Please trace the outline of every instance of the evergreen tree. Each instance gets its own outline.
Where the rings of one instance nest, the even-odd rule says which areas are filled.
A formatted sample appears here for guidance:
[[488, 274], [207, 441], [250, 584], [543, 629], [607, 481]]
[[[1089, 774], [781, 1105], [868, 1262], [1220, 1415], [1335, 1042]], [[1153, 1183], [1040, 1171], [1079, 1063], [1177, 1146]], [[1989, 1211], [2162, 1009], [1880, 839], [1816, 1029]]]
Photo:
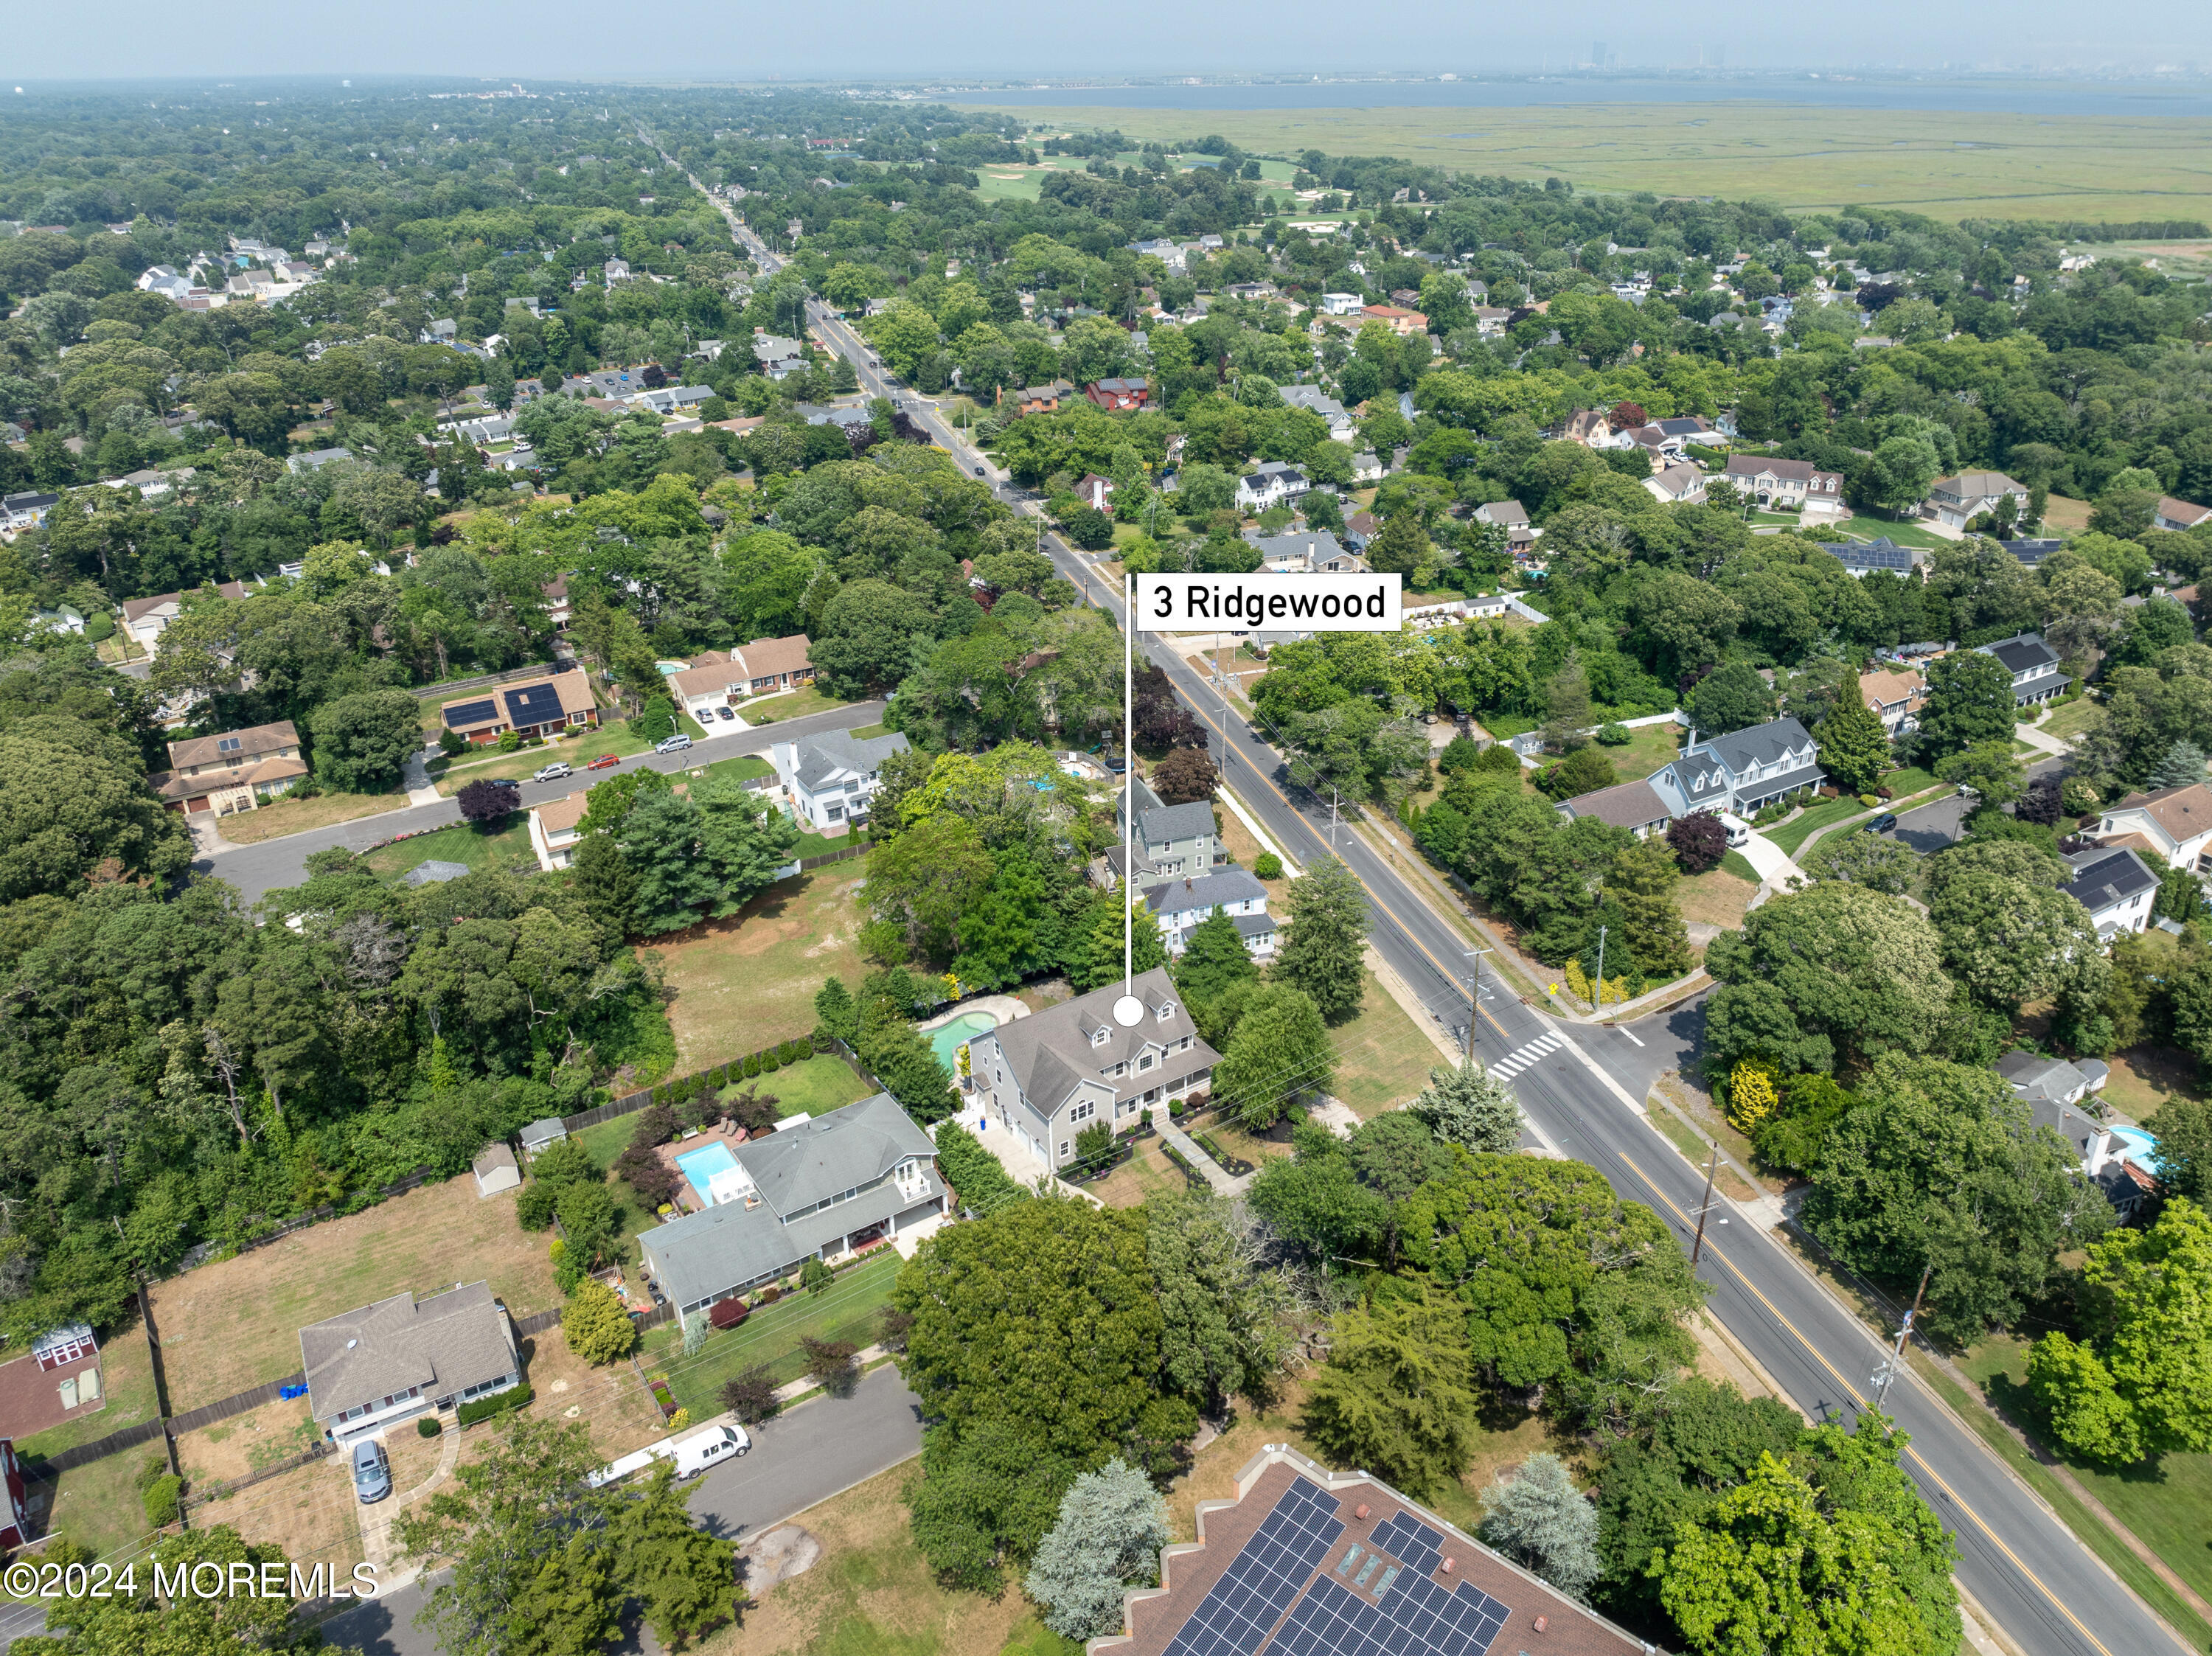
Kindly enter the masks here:
[[1838, 789], [1855, 795], [1870, 792], [1893, 761], [1887, 734], [1880, 719], [1867, 707], [1855, 687], [1846, 686], [1832, 711], [1814, 729], [1820, 764]]
[[606, 1532], [623, 1589], [643, 1605], [645, 1617], [663, 1647], [676, 1649], [732, 1618], [744, 1594], [734, 1580], [734, 1547], [695, 1525], [670, 1463], [662, 1461], [641, 1494], [617, 1508]]
[[1066, 1639], [1085, 1640], [1117, 1632], [1122, 1625], [1124, 1591], [1131, 1584], [1149, 1586], [1157, 1581], [1160, 1551], [1172, 1538], [1165, 1500], [1146, 1477], [1117, 1457], [1098, 1471], [1079, 1477], [1060, 1503], [1057, 1522], [1038, 1547], [1024, 1586], [1030, 1597], [1044, 1608], [1046, 1624]]
[[2203, 749], [2185, 738], [2175, 743], [2158, 765], [2148, 781], [2149, 788], [2154, 791], [2191, 786], [2206, 781], [2206, 755]]
[[859, 1034], [859, 1012], [853, 998], [840, 979], [831, 976], [815, 997], [814, 1005], [820, 1028], [849, 1045], [856, 1043]]
[[776, 870], [790, 863], [800, 836], [794, 820], [732, 778], [710, 778], [694, 786], [690, 795], [698, 808], [700, 847], [721, 888], [709, 911], [717, 917], [734, 913], [773, 880]]
[[607, 834], [587, 834], [578, 848], [573, 864], [574, 883], [595, 919], [626, 931], [631, 923], [637, 891], [637, 879], [614, 840]]
[[1364, 1467], [1418, 1498], [1465, 1471], [1479, 1432], [1480, 1402], [1467, 1331], [1467, 1306], [1455, 1297], [1431, 1289], [1422, 1297], [1352, 1307], [1335, 1319], [1330, 1359], [1313, 1377], [1307, 1404], [1308, 1425], [1316, 1441], [1337, 1464]]
[[1573, 1598], [1586, 1602], [1589, 1589], [1604, 1572], [1597, 1550], [1599, 1523], [1597, 1511], [1574, 1484], [1563, 1463], [1553, 1453], [1538, 1453], [1527, 1458], [1510, 1481], [1500, 1475], [1482, 1496], [1486, 1515], [1480, 1529], [1481, 1538]]
[[[1124, 974], [1123, 907], [1118, 895], [1102, 893], [1091, 905], [1089, 919], [1075, 930], [1064, 964], [1077, 991], [1084, 993], [1121, 979]], [[1166, 964], [1166, 952], [1156, 918], [1141, 895], [1132, 893], [1130, 899], [1133, 972], [1139, 974]]]
[[1171, 968], [1171, 976], [1186, 1002], [1195, 1007], [1211, 1003], [1232, 983], [1256, 979], [1260, 974], [1233, 920], [1219, 906], [1186, 937], [1184, 952]]
[[1680, 877], [1675, 858], [1664, 842], [1656, 838], [1639, 841], [1617, 857], [1605, 893], [1621, 913], [1622, 934], [1636, 970], [1648, 977], [1671, 979], [1688, 971], [1692, 955], [1684, 921], [1671, 893]]
[[637, 886], [632, 910], [635, 928], [648, 937], [691, 926], [714, 909], [722, 884], [710, 860], [700, 852], [702, 814], [690, 797], [671, 792], [641, 795], [629, 814], [621, 835], [624, 858], [635, 872]]
[[1416, 513], [1403, 510], [1386, 519], [1364, 554], [1371, 566], [1379, 572], [1410, 577], [1434, 555], [1432, 547]]
[[1290, 916], [1271, 974], [1272, 980], [1304, 991], [1327, 1021], [1339, 1023], [1358, 1014], [1364, 998], [1363, 959], [1370, 919], [1364, 890], [1347, 866], [1335, 857], [1322, 857], [1310, 864], [1304, 877], [1292, 883], [1285, 900]]
[[1430, 1071], [1430, 1083], [1408, 1107], [1439, 1138], [1478, 1152], [1506, 1155], [1516, 1150], [1522, 1133], [1522, 1121], [1516, 1101], [1506, 1083], [1474, 1059], [1450, 1068], [1437, 1066]]

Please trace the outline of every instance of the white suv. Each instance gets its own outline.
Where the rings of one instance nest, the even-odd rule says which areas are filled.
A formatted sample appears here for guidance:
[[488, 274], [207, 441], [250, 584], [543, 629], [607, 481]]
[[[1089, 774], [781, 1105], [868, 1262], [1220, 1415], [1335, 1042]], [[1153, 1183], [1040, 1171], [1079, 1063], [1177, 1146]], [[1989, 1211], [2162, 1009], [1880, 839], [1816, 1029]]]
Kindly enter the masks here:
[[654, 751], [658, 754], [665, 754], [689, 749], [693, 746], [693, 739], [688, 733], [678, 732], [657, 743]]

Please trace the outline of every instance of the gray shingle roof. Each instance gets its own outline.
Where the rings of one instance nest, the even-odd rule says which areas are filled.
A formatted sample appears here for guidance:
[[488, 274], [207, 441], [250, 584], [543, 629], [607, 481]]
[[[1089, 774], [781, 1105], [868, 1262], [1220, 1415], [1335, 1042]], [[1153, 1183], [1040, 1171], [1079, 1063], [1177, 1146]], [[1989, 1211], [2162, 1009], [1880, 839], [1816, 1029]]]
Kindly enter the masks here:
[[1268, 896], [1267, 888], [1249, 870], [1232, 865], [1188, 879], [1166, 882], [1146, 889], [1146, 899], [1154, 913], [1178, 913], [1199, 907], [1206, 910], [1257, 898], [1263, 901]]
[[1255, 535], [1247, 537], [1264, 560], [1303, 556], [1316, 570], [1330, 559], [1342, 556], [1344, 549], [1333, 533], [1324, 531], [1306, 531], [1264, 537]]
[[1212, 806], [1204, 800], [1141, 810], [1139, 822], [1141, 841], [1147, 847], [1212, 834], [1215, 830]]
[[894, 732], [871, 738], [856, 738], [846, 731], [833, 731], [801, 738], [795, 745], [796, 773], [800, 784], [811, 792], [837, 774], [848, 773], [864, 776], [879, 769], [883, 761], [893, 754], [907, 751], [910, 745], [904, 735]]
[[420, 1385], [425, 1397], [441, 1397], [516, 1372], [520, 1362], [507, 1318], [483, 1281], [453, 1289], [417, 1303], [410, 1290], [301, 1329], [300, 1336], [313, 1417], [322, 1420]]
[[1633, 828], [1670, 817], [1671, 809], [1645, 779], [1639, 779], [1565, 799], [1556, 809], [1569, 818], [1593, 816], [1611, 825]]
[[767, 1203], [780, 1215], [787, 1215], [854, 1186], [879, 1178], [906, 1157], [934, 1156], [933, 1143], [888, 1093], [880, 1094], [733, 1147], [733, 1156], [750, 1174]]
[[1720, 759], [1733, 773], [1740, 774], [1754, 764], [1767, 765], [1781, 760], [1787, 753], [1802, 752], [1814, 745], [1810, 734], [1797, 719], [1786, 717], [1716, 737], [1698, 739], [1696, 757], [1703, 757], [1709, 752]]
[[[1000, 1025], [992, 1035], [1013, 1079], [1031, 1101], [1045, 1111], [1055, 1109], [1080, 1081], [1088, 1079], [1116, 1091], [1115, 1079], [1103, 1073], [1138, 1054], [1146, 1046], [1195, 1035], [1195, 1025], [1164, 968], [1137, 974], [1130, 988], [1148, 1009], [1141, 1023], [1133, 1029], [1114, 1023], [1110, 1010], [1123, 990], [1120, 980], [1037, 1014]], [[1187, 1073], [1218, 1061], [1212, 1049], [1196, 1040], [1190, 1053], [1176, 1053], [1167, 1067], [1167, 1074]], [[1156, 1016], [1163, 1004], [1174, 1008], [1164, 1021]], [[1133, 1076], [1121, 1078], [1121, 1089], [1139, 1083]]]

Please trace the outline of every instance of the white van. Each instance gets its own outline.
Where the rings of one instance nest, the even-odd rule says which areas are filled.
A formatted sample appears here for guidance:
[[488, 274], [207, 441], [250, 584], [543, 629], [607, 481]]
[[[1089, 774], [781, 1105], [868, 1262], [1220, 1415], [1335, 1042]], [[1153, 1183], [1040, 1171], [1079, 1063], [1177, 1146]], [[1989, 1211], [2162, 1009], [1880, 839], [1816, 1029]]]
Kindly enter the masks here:
[[689, 1480], [716, 1465], [747, 1453], [750, 1441], [742, 1427], [732, 1424], [708, 1429], [675, 1443], [673, 1456], [678, 1480]]
[[1732, 849], [1740, 848], [1747, 843], [1752, 833], [1751, 826], [1730, 812], [1720, 814], [1720, 821], [1724, 828], [1727, 846]]

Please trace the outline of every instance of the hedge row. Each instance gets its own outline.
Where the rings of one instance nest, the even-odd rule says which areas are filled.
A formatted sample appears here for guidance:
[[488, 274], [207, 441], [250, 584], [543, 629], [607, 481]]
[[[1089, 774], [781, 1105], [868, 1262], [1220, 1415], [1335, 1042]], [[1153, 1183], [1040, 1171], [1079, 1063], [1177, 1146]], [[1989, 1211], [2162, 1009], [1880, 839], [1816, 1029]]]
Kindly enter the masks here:
[[744, 1058], [652, 1089], [652, 1103], [676, 1107], [700, 1097], [714, 1095], [730, 1084], [769, 1073], [817, 1055], [812, 1040], [803, 1037]]
[[460, 1404], [457, 1410], [458, 1422], [463, 1428], [492, 1418], [503, 1412], [520, 1410], [534, 1401], [533, 1387], [526, 1383], [505, 1391]]
[[945, 1178], [957, 1193], [962, 1205], [987, 1215], [1006, 1200], [1029, 1192], [1006, 1174], [1001, 1162], [957, 1121], [947, 1120], [938, 1123], [935, 1136], [937, 1158]]

